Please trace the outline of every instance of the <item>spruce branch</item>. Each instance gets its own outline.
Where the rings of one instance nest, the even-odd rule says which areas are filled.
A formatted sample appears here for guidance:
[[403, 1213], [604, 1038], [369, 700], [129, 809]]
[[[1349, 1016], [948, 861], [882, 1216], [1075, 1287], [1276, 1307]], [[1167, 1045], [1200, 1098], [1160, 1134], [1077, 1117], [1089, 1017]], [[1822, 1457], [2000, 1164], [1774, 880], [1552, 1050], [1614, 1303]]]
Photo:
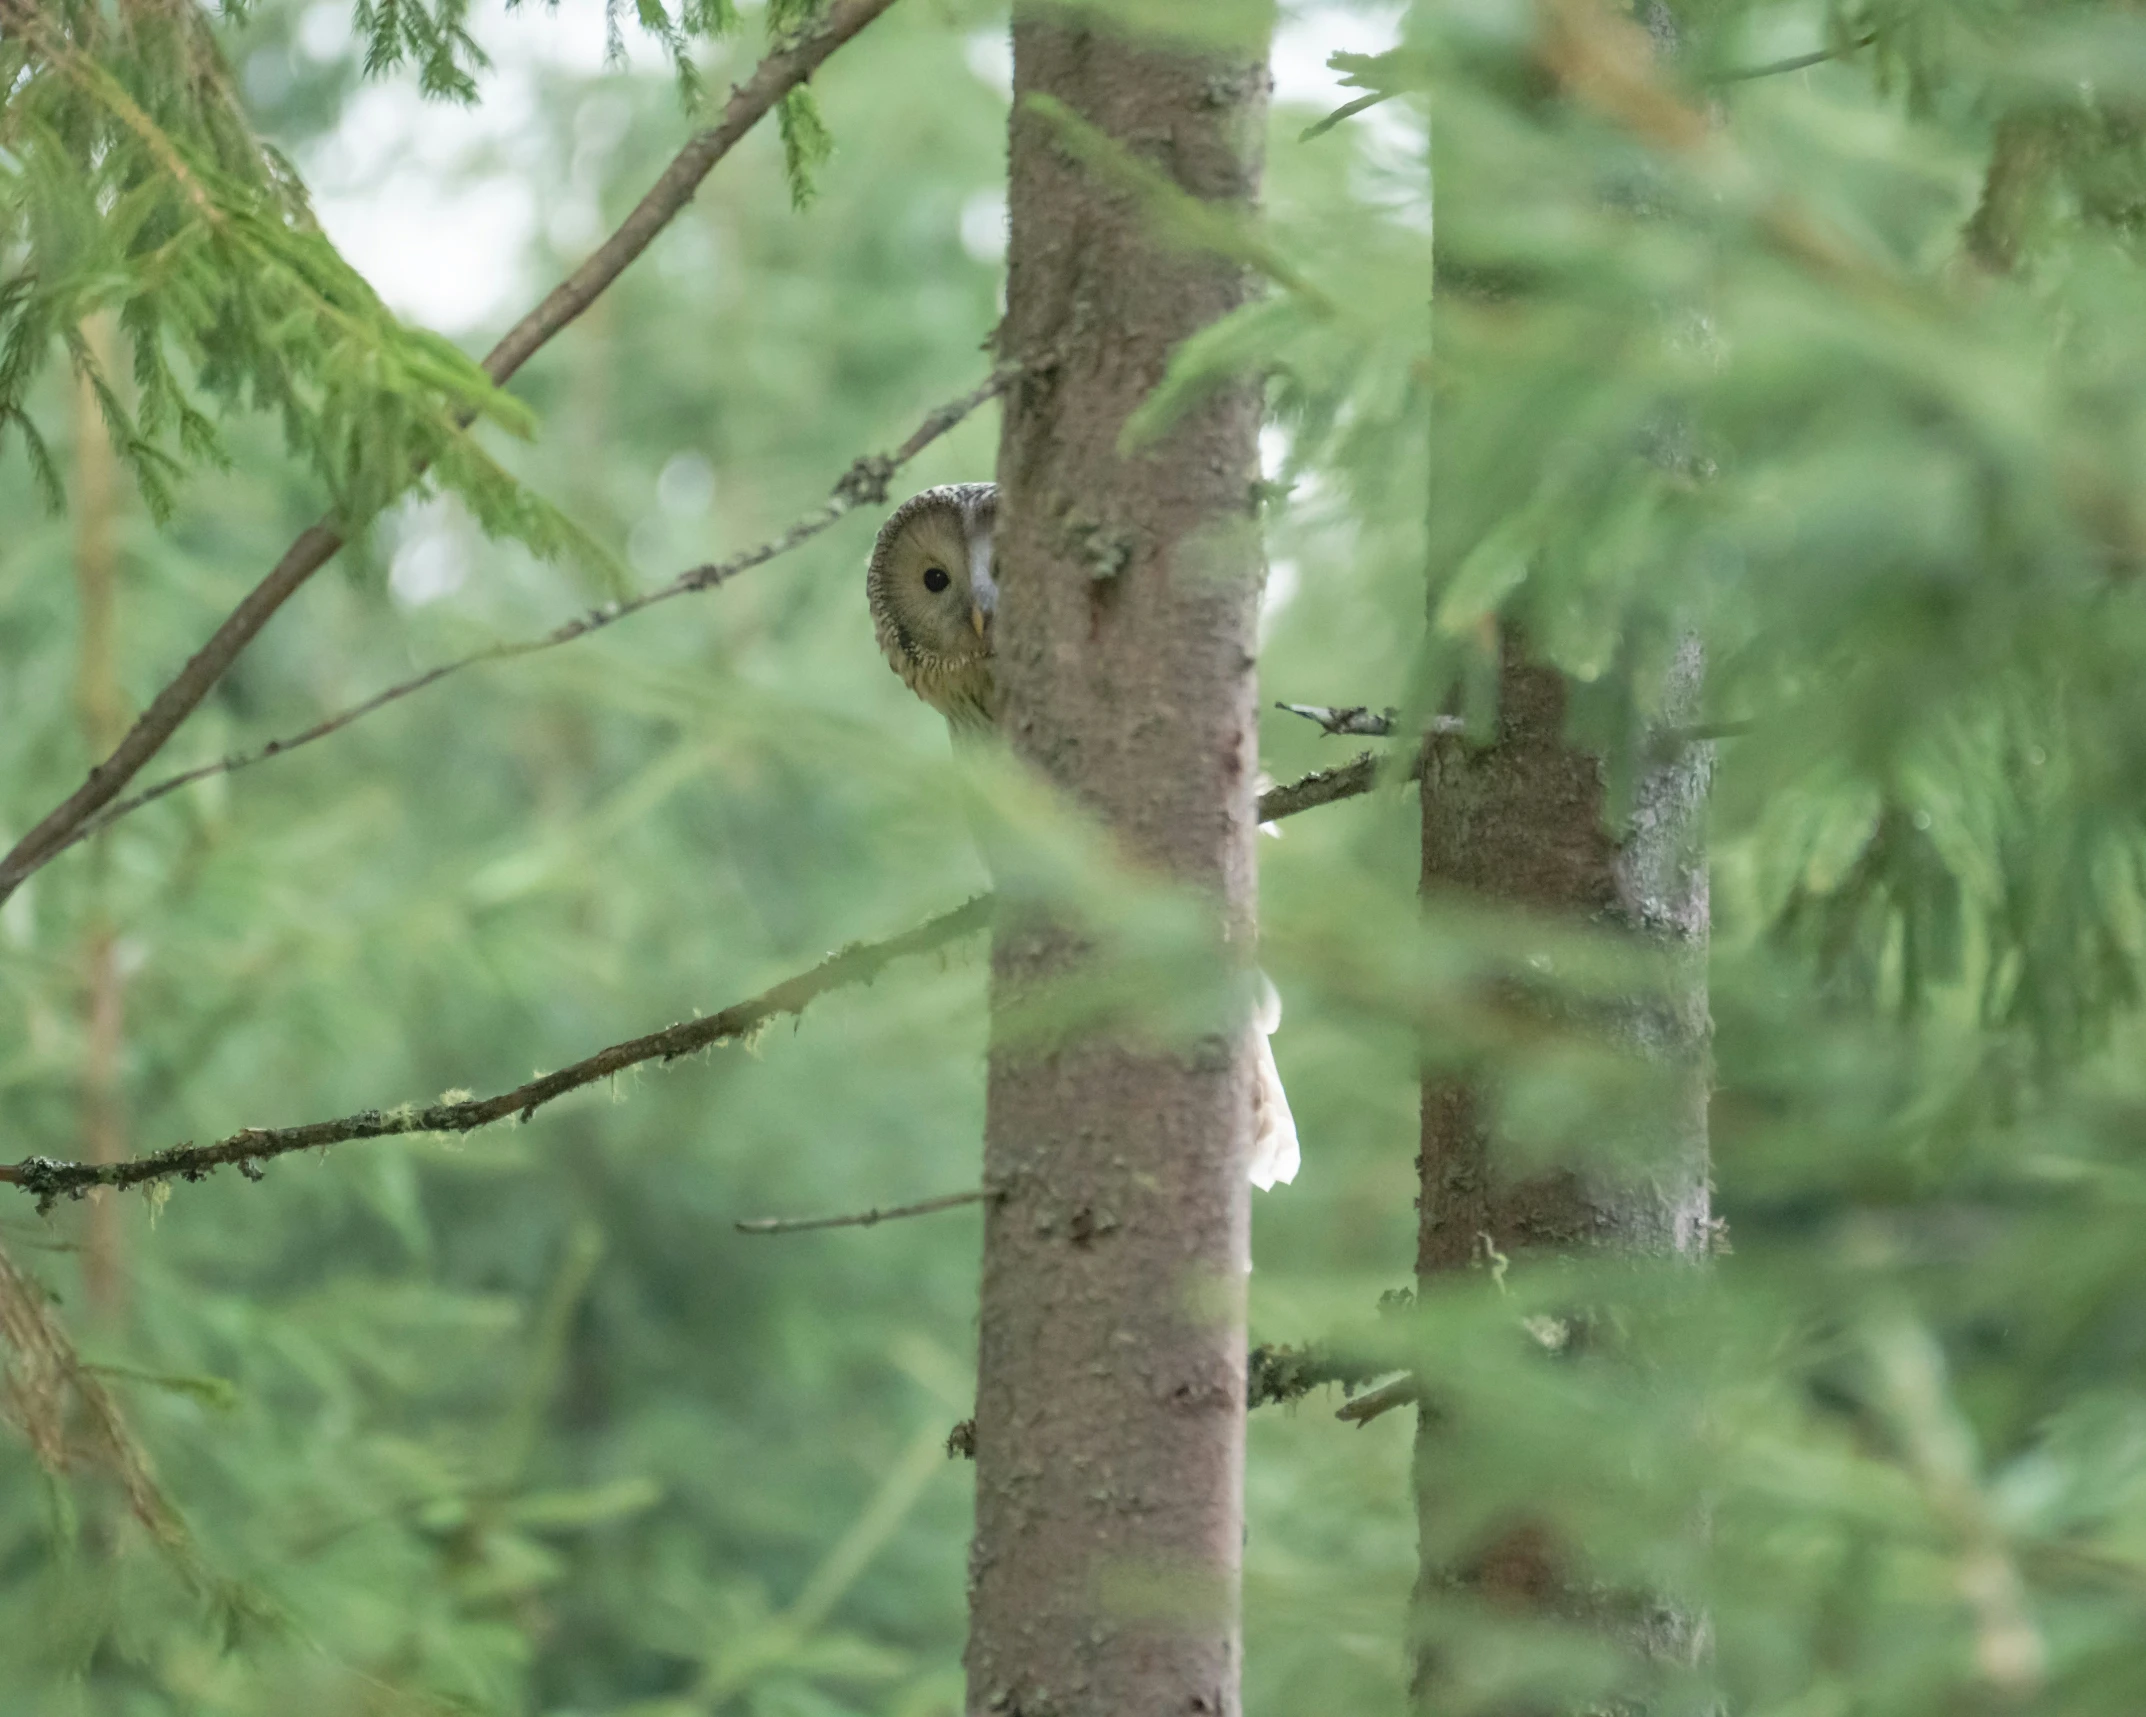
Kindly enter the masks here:
[[124, 816], [191, 784], [243, 770], [334, 734], [378, 710], [424, 690], [458, 672], [481, 664], [513, 660], [578, 640], [655, 605], [681, 595], [713, 589], [804, 544], [858, 508], [885, 502], [891, 477], [926, 448], [1007, 387], [1024, 367], [1016, 363], [1002, 366], [976, 388], [930, 412], [904, 442], [890, 453], [859, 456], [833, 487], [828, 501], [801, 517], [776, 536], [723, 561], [695, 566], [649, 592], [600, 605], [535, 637], [489, 645], [390, 686], [290, 736], [169, 776], [93, 815], [53, 848], [48, 859], [103, 831]]
[[[817, 28], [767, 55], [744, 84], [734, 87], [717, 124], [695, 134], [612, 235], [495, 345], [481, 366], [494, 385], [501, 386], [538, 350], [590, 306], [689, 203], [706, 174], [789, 92], [803, 85], [824, 61], [893, 4], [893, 0], [833, 0]], [[85, 782], [0, 858], [0, 902], [67, 844], [89, 819], [110, 804], [169, 739], [271, 617], [344, 545], [341, 522], [331, 514], [301, 532], [267, 576], [246, 595], [173, 679], [159, 691], [113, 752], [91, 770]]]
[[[38, 1157], [0, 1166], [0, 1183], [22, 1187], [46, 1213], [59, 1197], [79, 1198], [98, 1186], [121, 1189], [175, 1178], [195, 1183], [222, 1166], [234, 1166], [249, 1179], [261, 1178], [260, 1162], [293, 1152], [368, 1139], [434, 1133], [463, 1134], [515, 1116], [526, 1122], [538, 1108], [627, 1068], [650, 1061], [669, 1062], [723, 1042], [749, 1038], [778, 1016], [800, 1015], [811, 1002], [836, 989], [873, 981], [894, 960], [925, 953], [983, 929], [990, 921], [994, 897], [984, 895], [885, 942], [851, 944], [810, 969], [725, 1010], [604, 1048], [558, 1072], [546, 1074], [492, 1097], [359, 1113], [284, 1129], [246, 1128], [206, 1146], [183, 1144], [140, 1158], [105, 1165]], [[1320, 772], [1262, 794], [1255, 809], [1259, 821], [1271, 821], [1371, 790], [1378, 776], [1368, 756], [1343, 770]], [[867, 1213], [871, 1221], [918, 1213], [985, 1196], [979, 1192], [898, 1210]], [[864, 1218], [814, 1219], [796, 1226], [866, 1225]]]
[[[1335, 707], [1297, 704], [1278, 700], [1276, 708], [1314, 722], [1329, 736], [1388, 737], [1396, 731], [1399, 711], [1390, 706], [1382, 712], [1374, 712], [1366, 706]], [[1457, 716], [1441, 715], [1430, 719], [1424, 731], [1430, 736], [1459, 734], [1466, 730], [1464, 722]]]
[[182, 1145], [119, 1163], [93, 1164], [34, 1157], [0, 1168], [0, 1183], [18, 1185], [35, 1198], [42, 1214], [60, 1197], [79, 1198], [95, 1187], [125, 1188], [176, 1178], [195, 1183], [222, 1166], [235, 1166], [249, 1179], [261, 1179], [260, 1163], [288, 1153], [360, 1140], [431, 1133], [463, 1134], [514, 1117], [525, 1122], [543, 1105], [637, 1065], [655, 1060], [667, 1063], [721, 1043], [750, 1038], [777, 1017], [801, 1015], [812, 1002], [833, 990], [870, 982], [897, 959], [928, 952], [987, 927], [992, 898], [982, 896], [889, 940], [847, 946], [810, 969], [722, 1011], [607, 1047], [569, 1066], [490, 1097], [360, 1113], [286, 1128], [246, 1128], [207, 1146]]
[[39, 1282], [0, 1250], [0, 1415], [20, 1433], [41, 1468], [56, 1479], [85, 1464], [104, 1468], [118, 1483], [130, 1511], [187, 1582], [199, 1592], [214, 1592], [221, 1584], [201, 1557], [180, 1514], [157, 1481], [148, 1458], [102, 1379], [110, 1370], [85, 1363]]
[[[1390, 737], [1396, 730], [1398, 711], [1391, 707], [1375, 713], [1366, 706], [1316, 706], [1277, 701], [1275, 708], [1314, 722], [1329, 736]], [[1666, 727], [1654, 734], [1656, 748], [1665, 756], [1687, 746], [1746, 735], [1754, 724], [1743, 719]], [[1465, 734], [1466, 722], [1458, 716], [1442, 715], [1431, 718], [1426, 728], [1426, 740]], [[1359, 764], [1369, 757], [1368, 753], [1356, 760]]]

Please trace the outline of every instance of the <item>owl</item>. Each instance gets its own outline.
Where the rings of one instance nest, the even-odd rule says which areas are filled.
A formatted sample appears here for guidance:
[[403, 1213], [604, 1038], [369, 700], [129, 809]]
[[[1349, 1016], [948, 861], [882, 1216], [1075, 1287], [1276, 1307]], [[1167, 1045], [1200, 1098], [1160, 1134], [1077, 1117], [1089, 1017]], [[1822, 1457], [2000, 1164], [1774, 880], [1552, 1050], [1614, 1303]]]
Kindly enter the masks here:
[[997, 487], [992, 483], [943, 485], [917, 494], [897, 508], [882, 526], [867, 571], [867, 594], [879, 645], [889, 664], [914, 693], [945, 716], [957, 736], [989, 730], [995, 722], [996, 702], [992, 666], [992, 624], [997, 598], [992, 566]]
[[[997, 487], [986, 482], [929, 488], [904, 502], [884, 521], [870, 558], [865, 585], [878, 643], [890, 666], [910, 689], [945, 717], [957, 742], [988, 734], [996, 724], [998, 702], [993, 670], [993, 623], [998, 595], [993, 549]], [[1294, 1180], [1300, 1161], [1298, 1135], [1268, 1040], [1280, 1021], [1280, 999], [1262, 972], [1252, 1028], [1255, 1045], [1254, 1132], [1249, 1179], [1262, 1190]]]

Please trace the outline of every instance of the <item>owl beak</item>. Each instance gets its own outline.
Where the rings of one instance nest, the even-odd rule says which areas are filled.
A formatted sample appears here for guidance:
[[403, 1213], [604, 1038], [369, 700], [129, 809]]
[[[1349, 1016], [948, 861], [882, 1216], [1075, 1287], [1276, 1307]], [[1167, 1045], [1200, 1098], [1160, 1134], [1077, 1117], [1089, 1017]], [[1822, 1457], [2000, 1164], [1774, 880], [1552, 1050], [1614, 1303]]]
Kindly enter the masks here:
[[988, 641], [990, 620], [995, 611], [998, 590], [993, 574], [993, 535], [989, 526], [971, 531], [969, 545], [969, 567], [972, 602], [970, 617], [972, 628], [980, 641]]

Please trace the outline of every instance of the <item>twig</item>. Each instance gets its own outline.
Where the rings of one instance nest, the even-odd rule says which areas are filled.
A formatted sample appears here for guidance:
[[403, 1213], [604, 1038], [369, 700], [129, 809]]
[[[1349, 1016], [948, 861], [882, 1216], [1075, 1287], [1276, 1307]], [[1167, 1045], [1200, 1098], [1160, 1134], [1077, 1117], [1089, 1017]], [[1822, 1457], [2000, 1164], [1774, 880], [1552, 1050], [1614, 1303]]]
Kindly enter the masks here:
[[1348, 119], [1399, 94], [1398, 90], [1373, 91], [1344, 104], [1300, 133], [1299, 143], [1309, 142], [1333, 129]]
[[573, 1065], [492, 1097], [354, 1115], [282, 1129], [246, 1128], [209, 1146], [180, 1145], [148, 1156], [105, 1165], [34, 1157], [0, 1168], [0, 1182], [18, 1185], [35, 1197], [42, 1214], [61, 1196], [79, 1198], [96, 1185], [123, 1188], [171, 1178], [199, 1181], [219, 1167], [235, 1165], [250, 1179], [260, 1178], [259, 1162], [292, 1152], [363, 1139], [429, 1133], [466, 1133], [513, 1116], [525, 1122], [543, 1105], [642, 1062], [674, 1060], [722, 1042], [749, 1037], [779, 1015], [799, 1015], [813, 1001], [832, 990], [873, 980], [893, 960], [930, 951], [985, 927], [990, 921], [991, 897], [981, 896], [908, 932], [878, 943], [852, 944], [809, 970], [723, 1011], [605, 1048]]
[[[1389, 1363], [1340, 1353], [1260, 1344], [1247, 1354], [1247, 1409], [1297, 1402], [1316, 1388], [1338, 1383], [1347, 1391], [1393, 1370]], [[1412, 1401], [1421, 1395], [1412, 1376], [1404, 1376], [1351, 1400], [1335, 1416], [1364, 1422], [1402, 1403], [1401, 1386], [1417, 1391], [1405, 1398]], [[972, 1417], [955, 1424], [944, 1443], [948, 1458], [975, 1460], [977, 1451], [977, 1421]]]
[[1716, 73], [1707, 81], [1719, 84], [1747, 81], [1790, 73], [1847, 57], [1876, 41], [1875, 32], [1857, 38], [1843, 46], [1815, 51], [1747, 68], [1734, 68]]
[[845, 1227], [869, 1227], [884, 1221], [930, 1214], [985, 1201], [990, 1195], [982, 1187], [901, 1206], [870, 1209], [859, 1213], [813, 1218], [768, 1218], [741, 1220], [733, 1224], [739, 1233], [756, 1235], [780, 1234]]
[[[1388, 737], [1395, 733], [1399, 712], [1390, 706], [1382, 712], [1373, 712], [1366, 706], [1331, 707], [1277, 702], [1276, 708], [1315, 722], [1329, 736]], [[1430, 718], [1425, 728], [1426, 735], [1449, 735], [1464, 732], [1466, 723], [1458, 716], [1440, 715]]]
[[[482, 365], [495, 384], [503, 384], [543, 345], [584, 311], [688, 204], [706, 174], [791, 90], [805, 82], [825, 59], [888, 8], [894, 0], [833, 0], [819, 29], [765, 57], [744, 85], [735, 87], [717, 124], [693, 136], [613, 235], [495, 346]], [[84, 783], [0, 858], [0, 902], [69, 843], [81, 826], [107, 805], [161, 748], [270, 618], [345, 542], [331, 515], [302, 531], [268, 575], [244, 597], [173, 679], [160, 690], [111, 754], [93, 768]]]
[[639, 596], [603, 604], [536, 637], [490, 645], [391, 686], [289, 737], [271, 740], [253, 752], [236, 754], [178, 773], [106, 808], [59, 841], [48, 858], [102, 831], [117, 820], [177, 790], [209, 778], [234, 773], [336, 733], [377, 710], [415, 694], [464, 669], [485, 663], [516, 659], [577, 640], [673, 597], [714, 588], [786, 553], [818, 535], [858, 507], [883, 503], [890, 478], [924, 449], [1010, 385], [1024, 366], [1008, 363], [971, 391], [935, 409], [894, 452], [860, 456], [834, 487], [827, 503], [794, 521], [784, 532], [730, 559], [693, 567], [664, 585]]
[[[1276, 708], [1317, 723], [1328, 736], [1390, 737], [1395, 730], [1398, 713], [1393, 707], [1376, 714], [1364, 706], [1331, 707], [1277, 702]], [[1655, 743], [1663, 752], [1673, 752], [1689, 745], [1742, 736], [1752, 731], [1755, 724], [1747, 720], [1728, 721], [1666, 728], [1655, 734]], [[1442, 715], [1433, 717], [1427, 725], [1427, 738], [1464, 734], [1467, 726], [1461, 717]]]
[[1296, 704], [1278, 701], [1275, 708], [1316, 722], [1328, 736], [1386, 737], [1392, 734], [1399, 711], [1390, 707], [1382, 713], [1374, 713], [1365, 706], [1334, 707]]

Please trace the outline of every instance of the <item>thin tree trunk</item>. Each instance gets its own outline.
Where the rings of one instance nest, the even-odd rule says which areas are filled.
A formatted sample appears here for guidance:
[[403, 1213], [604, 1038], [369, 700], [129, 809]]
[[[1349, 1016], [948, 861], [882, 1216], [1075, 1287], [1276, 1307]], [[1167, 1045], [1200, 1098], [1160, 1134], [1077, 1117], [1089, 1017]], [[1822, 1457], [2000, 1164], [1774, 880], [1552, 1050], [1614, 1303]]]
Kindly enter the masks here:
[[[1143, 208], [1078, 164], [1028, 96], [1051, 95], [1200, 198], [1242, 205], [1255, 197], [1268, 82], [1261, 52], [1217, 58], [1136, 45], [1042, 4], [1015, 9], [1007, 355], [1058, 359], [1010, 395], [1000, 453], [998, 664], [1004, 730], [1017, 753], [1109, 825], [1129, 860], [1212, 893], [1234, 934], [1249, 941], [1254, 891], [1254, 628], [1260, 565], [1251, 509], [1260, 403], [1256, 386], [1224, 389], [1144, 452], [1121, 456], [1117, 437], [1181, 340], [1244, 302], [1249, 286], [1240, 268], [1159, 242]], [[1237, 1712], [1251, 1057], [1241, 1032], [1177, 1056], [1094, 1039], [1046, 1052], [997, 1031], [991, 1058], [985, 1143], [988, 1185], [977, 1411], [977, 1524], [971, 1568], [970, 1712], [1060, 1717]], [[995, 1015], [1080, 959], [1078, 944], [1046, 923], [1003, 922], [992, 959]]]
[[[1642, 778], [1632, 816], [1621, 833], [1609, 825], [1603, 765], [1565, 740], [1566, 688], [1558, 673], [1528, 660], [1523, 644], [1508, 634], [1502, 651], [1500, 727], [1494, 744], [1478, 751], [1456, 736], [1432, 741], [1422, 782], [1422, 887], [1426, 897], [1467, 893], [1596, 925], [1621, 927], [1678, 955], [1684, 982], [1667, 1002], [1631, 1006], [1605, 1025], [1636, 1052], [1662, 1058], [1675, 1070], [1674, 1092], [1645, 1140], [1620, 1142], [1617, 1173], [1594, 1166], [1516, 1176], [1502, 1166], [1481, 1090], [1441, 1077], [1427, 1078], [1422, 1096], [1418, 1252], [1419, 1288], [1432, 1292], [1450, 1272], [1483, 1264], [1491, 1250], [1514, 1262], [1546, 1252], [1612, 1250], [1659, 1257], [1703, 1255], [1711, 1234], [1706, 1110], [1708, 1017], [1704, 965], [1709, 911], [1702, 827], [1712, 756], [1703, 744], [1678, 747]], [[1587, 1589], [1585, 1547], [1558, 1543], [1538, 1522], [1522, 1519], [1453, 1567], [1426, 1549], [1417, 1599], [1429, 1608], [1459, 1589], [1520, 1614], [1591, 1615], [1650, 1650], [1674, 1652], [1689, 1644], [1689, 1619], [1644, 1597], [1621, 1601]], [[1435, 1410], [1427, 1404], [1419, 1421], [1417, 1502], [1422, 1543], [1439, 1543]], [[1418, 1641], [1414, 1681], [1419, 1710], [1438, 1710], [1445, 1692], [1443, 1656], [1429, 1630]], [[1692, 644], [1679, 662], [1681, 702], [1695, 701], [1701, 658]]]
[[[92, 388], [78, 378], [75, 390], [75, 567], [79, 614], [77, 709], [82, 734], [91, 757], [105, 757], [124, 735], [127, 716], [118, 679], [116, 637], [116, 530], [118, 491], [116, 460]], [[125, 1153], [125, 1122], [120, 1085], [123, 1044], [123, 985], [113, 928], [104, 902], [106, 863], [103, 836], [95, 844], [90, 881], [91, 909], [83, 956], [84, 1040], [80, 1107], [84, 1158], [93, 1163], [117, 1162]], [[118, 1317], [124, 1301], [123, 1239], [118, 1198], [105, 1193], [90, 1201], [84, 1259], [86, 1296], [92, 1316], [106, 1321]], [[111, 376], [113, 341], [109, 318], [101, 315], [84, 323], [85, 340], [99, 365]]]

